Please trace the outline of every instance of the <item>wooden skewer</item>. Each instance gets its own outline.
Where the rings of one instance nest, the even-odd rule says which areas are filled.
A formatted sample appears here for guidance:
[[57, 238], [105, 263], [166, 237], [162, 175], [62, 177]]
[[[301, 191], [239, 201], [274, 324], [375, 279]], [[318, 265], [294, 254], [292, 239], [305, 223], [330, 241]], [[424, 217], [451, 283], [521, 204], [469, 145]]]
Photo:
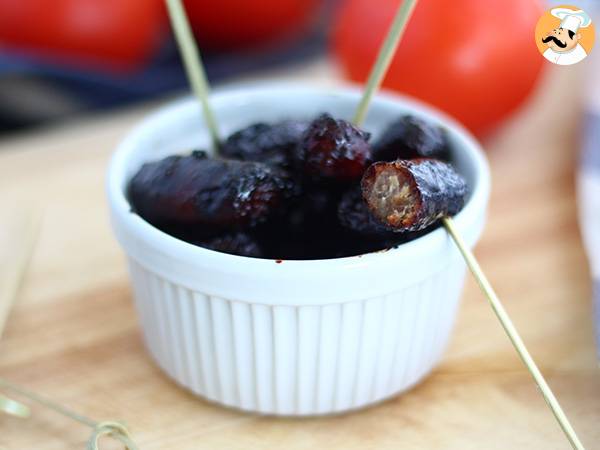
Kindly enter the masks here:
[[460, 235], [451, 217], [445, 217], [441, 221], [459, 249], [465, 261], [505, 331], [515, 349], [532, 376], [544, 398], [573, 448], [580, 450], [585, 450], [556, 398], [534, 361], [517, 331], [503, 305], [484, 273], [474, 255]]
[[[510, 318], [477, 261], [475, 257], [463, 240], [450, 217], [444, 217], [442, 221], [447, 231], [459, 249], [466, 263], [491, 306], [512, 344], [530, 373], [572, 447], [577, 450], [584, 450], [583, 446], [552, 391], [538, 368], [519, 335]], [[371, 100], [386, 72], [392, 59], [405, 27], [417, 0], [404, 0], [400, 6], [372, 70], [354, 118], [354, 123], [360, 125], [364, 119]]]
[[[15, 222], [14, 230], [7, 230], [6, 235], [2, 237], [6, 244], [1, 247], [9, 249], [9, 253], [2, 255], [3, 262], [0, 265], [0, 336], [1, 336], [9, 313], [13, 305], [30, 261], [34, 246], [38, 236], [39, 232], [41, 217], [36, 213], [30, 212], [18, 220], [18, 224]], [[16, 238], [11, 232], [16, 231], [23, 233], [22, 238]]]
[[[13, 227], [7, 228], [1, 239], [3, 243], [2, 248], [9, 251], [2, 255], [3, 260], [0, 266], [0, 337], [4, 329], [6, 321], [14, 303], [28, 267], [39, 232], [40, 226], [40, 217], [34, 213], [30, 213], [19, 219]], [[0, 394], [0, 411], [21, 418], [26, 418], [30, 416], [30, 409], [21, 403]], [[22, 232], [24, 237], [15, 240], [14, 232]]]
[[[9, 248], [8, 254], [1, 255], [5, 263], [0, 264], [0, 336], [3, 330], [9, 312], [16, 299], [29, 264], [40, 229], [41, 217], [38, 213], [33, 212], [23, 217], [23, 222], [13, 227], [0, 235], [7, 244], [15, 242], [11, 245], [4, 245], [0, 248]], [[131, 439], [128, 429], [121, 423], [109, 421], [105, 422], [96, 422], [89, 418], [16, 385], [0, 377], [0, 389], [11, 391], [43, 406], [92, 428], [93, 432], [88, 441], [86, 448], [92, 450], [99, 450], [99, 440], [101, 436], [107, 435], [117, 440], [130, 450], [139, 449]], [[31, 414], [30, 407], [0, 394], [0, 411], [21, 418], [28, 418]], [[14, 231], [25, 233], [21, 239], [14, 237]]]
[[127, 427], [122, 423], [114, 421], [109, 421], [97, 422], [90, 418], [74, 411], [62, 405], [50, 400], [24, 388], [14, 384], [4, 379], [0, 378], [0, 388], [14, 393], [51, 410], [63, 416], [71, 419], [81, 424], [92, 428], [92, 432], [86, 444], [86, 450], [99, 450], [99, 439], [104, 436], [108, 436], [118, 441], [125, 446], [126, 450], [139, 450], [137, 446], [133, 441]]
[[382, 45], [375, 63], [371, 71], [365, 87], [364, 92], [353, 119], [353, 123], [359, 126], [363, 123], [367, 113], [369, 105], [374, 94], [380, 86], [390, 65], [406, 26], [416, 5], [417, 0], [404, 0], [400, 5], [386, 37]]
[[167, 7], [172, 25], [190, 85], [196, 96], [202, 105], [205, 121], [209, 131], [215, 152], [218, 152], [220, 144], [220, 135], [218, 130], [217, 123], [208, 99], [209, 95], [209, 86], [198, 48], [194, 39], [186, 13], [181, 0], [166, 0]]
[[0, 394], [0, 411], [13, 416], [20, 418], [30, 418], [31, 414], [30, 408], [19, 402], [13, 400]]

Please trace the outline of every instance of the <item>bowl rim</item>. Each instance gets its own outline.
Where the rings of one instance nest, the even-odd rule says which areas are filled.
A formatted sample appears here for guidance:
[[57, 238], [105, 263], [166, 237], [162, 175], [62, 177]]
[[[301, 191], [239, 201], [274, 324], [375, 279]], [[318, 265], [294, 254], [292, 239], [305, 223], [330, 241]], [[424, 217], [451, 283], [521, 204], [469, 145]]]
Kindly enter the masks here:
[[[410, 258], [436, 246], [447, 239], [446, 231], [440, 227], [416, 239], [390, 249], [340, 258], [297, 260], [280, 260], [240, 256], [219, 252], [194, 245], [174, 237], [154, 227], [132, 211], [124, 189], [127, 163], [141, 136], [146, 135], [154, 124], [175, 113], [180, 114], [198, 108], [197, 99], [187, 96], [159, 108], [147, 116], [130, 131], [118, 146], [109, 163], [106, 184], [107, 194], [114, 222], [117, 221], [139, 239], [150, 245], [161, 254], [192, 262], [201, 260], [213, 267], [228, 266], [231, 273], [248, 270], [271, 273], [275, 267], [280, 275], [284, 271], [309, 271], [314, 273], [335, 268], [365, 266], [375, 262], [393, 261], [400, 257]], [[440, 123], [465, 144], [463, 149], [473, 163], [475, 184], [471, 188], [471, 195], [463, 208], [454, 218], [459, 231], [473, 226], [486, 207], [490, 192], [490, 172], [487, 160], [478, 141], [455, 119], [431, 106], [407, 96], [383, 90], [374, 95], [373, 102], [401, 103], [405, 108], [429, 117]], [[214, 90], [210, 98], [215, 106], [245, 96], [250, 97], [262, 94], [275, 95], [292, 91], [323, 95], [338, 95], [355, 99], [357, 103], [362, 93], [361, 87], [344, 83], [334, 86], [305, 83], [261, 81], [257, 82], [233, 84]], [[470, 246], [479, 238], [480, 230], [475, 235], [465, 237]]]

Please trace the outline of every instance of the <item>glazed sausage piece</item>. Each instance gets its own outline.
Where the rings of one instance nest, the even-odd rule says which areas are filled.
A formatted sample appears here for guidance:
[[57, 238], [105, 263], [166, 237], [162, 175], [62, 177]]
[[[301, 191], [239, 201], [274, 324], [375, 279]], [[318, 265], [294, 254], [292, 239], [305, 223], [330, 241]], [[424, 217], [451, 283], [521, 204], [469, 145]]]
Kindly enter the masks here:
[[221, 155], [227, 158], [268, 163], [289, 170], [298, 158], [297, 154], [299, 142], [309, 123], [305, 121], [293, 120], [288, 120], [272, 124], [256, 123], [234, 133], [227, 138], [220, 148]]
[[399, 159], [434, 158], [444, 160], [448, 160], [449, 156], [447, 137], [444, 129], [437, 125], [428, 122], [411, 115], [406, 115], [393, 122], [387, 127], [382, 135], [376, 142], [373, 147], [373, 161], [392, 161]]
[[352, 232], [352, 238], [347, 242], [345, 250], [348, 253], [340, 256], [346, 256], [383, 250], [393, 248], [401, 244], [408, 242], [421, 236], [425, 232], [421, 231], [405, 232], [401, 233], [395, 232], [375, 218], [363, 198], [362, 192], [359, 185], [344, 194], [338, 206], [338, 218], [339, 222], [343, 228]]
[[350, 123], [344, 120], [334, 118], [328, 114], [323, 114], [314, 120], [304, 134], [300, 146], [304, 164], [304, 172], [310, 178], [320, 180], [333, 180], [339, 182], [350, 182], [360, 180], [364, 170], [371, 161], [371, 149], [368, 141], [370, 134], [355, 127]]
[[370, 210], [377, 219], [392, 230], [399, 232], [423, 230], [444, 216], [456, 214], [463, 208], [467, 191], [467, 183], [448, 163], [431, 159], [418, 159], [416, 160], [399, 160], [392, 162], [379, 162], [372, 165], [366, 170], [361, 183], [364, 198]]
[[284, 208], [294, 186], [284, 171], [262, 163], [230, 160], [210, 159], [202, 152], [195, 152], [188, 156], [170, 156], [159, 161], [144, 164], [130, 182], [129, 193], [133, 210], [150, 223], [157, 224], [163, 223], [212, 227], [219, 229], [238, 229], [244, 227], [251, 227], [263, 222], [276, 213]]

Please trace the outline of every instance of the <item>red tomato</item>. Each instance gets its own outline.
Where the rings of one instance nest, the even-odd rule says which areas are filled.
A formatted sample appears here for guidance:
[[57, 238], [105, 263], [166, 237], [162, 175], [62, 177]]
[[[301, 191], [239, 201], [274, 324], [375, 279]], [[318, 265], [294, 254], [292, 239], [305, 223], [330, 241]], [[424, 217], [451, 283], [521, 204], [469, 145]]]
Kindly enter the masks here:
[[209, 2], [200, 0], [185, 0], [185, 6], [195, 34], [202, 48], [217, 49], [227, 49], [249, 47], [271, 41], [294, 37], [306, 29], [314, 18], [317, 8], [322, 2], [318, 0], [258, 0], [254, 1], [246, 0], [218, 0]]
[[162, 0], [0, 0], [0, 42], [6, 47], [28, 51], [46, 58], [78, 65], [106, 65], [113, 69], [128, 70], [135, 69], [141, 66], [156, 48], [166, 20], [166, 15]]
[[[539, 0], [421, 0], [416, 7], [383, 85], [424, 100], [451, 114], [476, 133], [480, 134], [489, 130], [523, 102], [538, 78], [543, 61], [536, 48], [534, 37], [535, 26], [543, 11]], [[362, 82], [366, 79], [397, 8], [400, 0], [347, 0], [340, 11], [334, 35], [334, 50], [347, 74], [353, 80]]]

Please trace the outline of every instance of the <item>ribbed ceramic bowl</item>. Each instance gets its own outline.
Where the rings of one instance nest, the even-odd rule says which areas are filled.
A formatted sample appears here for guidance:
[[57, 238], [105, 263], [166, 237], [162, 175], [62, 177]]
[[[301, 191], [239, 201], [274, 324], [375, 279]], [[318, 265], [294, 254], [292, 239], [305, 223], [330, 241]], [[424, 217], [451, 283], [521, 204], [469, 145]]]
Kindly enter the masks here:
[[[198, 103], [189, 98], [163, 108], [136, 127], [119, 146], [110, 164], [107, 189], [114, 231], [128, 258], [136, 304], [149, 352], [169, 376], [198, 395], [224, 405], [260, 413], [282, 415], [310, 415], [335, 413], [363, 407], [404, 391], [420, 381], [440, 359], [452, 330], [466, 270], [457, 250], [442, 228], [392, 250], [329, 260], [275, 262], [225, 254], [194, 246], [165, 234], [132, 213], [125, 193], [129, 179], [143, 163], [195, 148], [209, 148], [209, 140]], [[299, 85], [256, 86], [233, 88], [215, 94], [211, 100], [223, 135], [257, 121], [276, 121], [285, 118], [311, 118], [324, 110], [338, 117], [351, 118], [361, 92], [353, 88], [326, 89]], [[490, 183], [487, 164], [478, 144], [461, 126], [435, 110], [397, 95], [381, 94], [374, 99], [364, 128], [376, 134], [400, 114], [411, 113], [448, 128], [455, 165], [468, 181], [472, 191], [465, 207], [456, 217], [457, 227], [471, 246], [476, 242], [483, 228]]]

